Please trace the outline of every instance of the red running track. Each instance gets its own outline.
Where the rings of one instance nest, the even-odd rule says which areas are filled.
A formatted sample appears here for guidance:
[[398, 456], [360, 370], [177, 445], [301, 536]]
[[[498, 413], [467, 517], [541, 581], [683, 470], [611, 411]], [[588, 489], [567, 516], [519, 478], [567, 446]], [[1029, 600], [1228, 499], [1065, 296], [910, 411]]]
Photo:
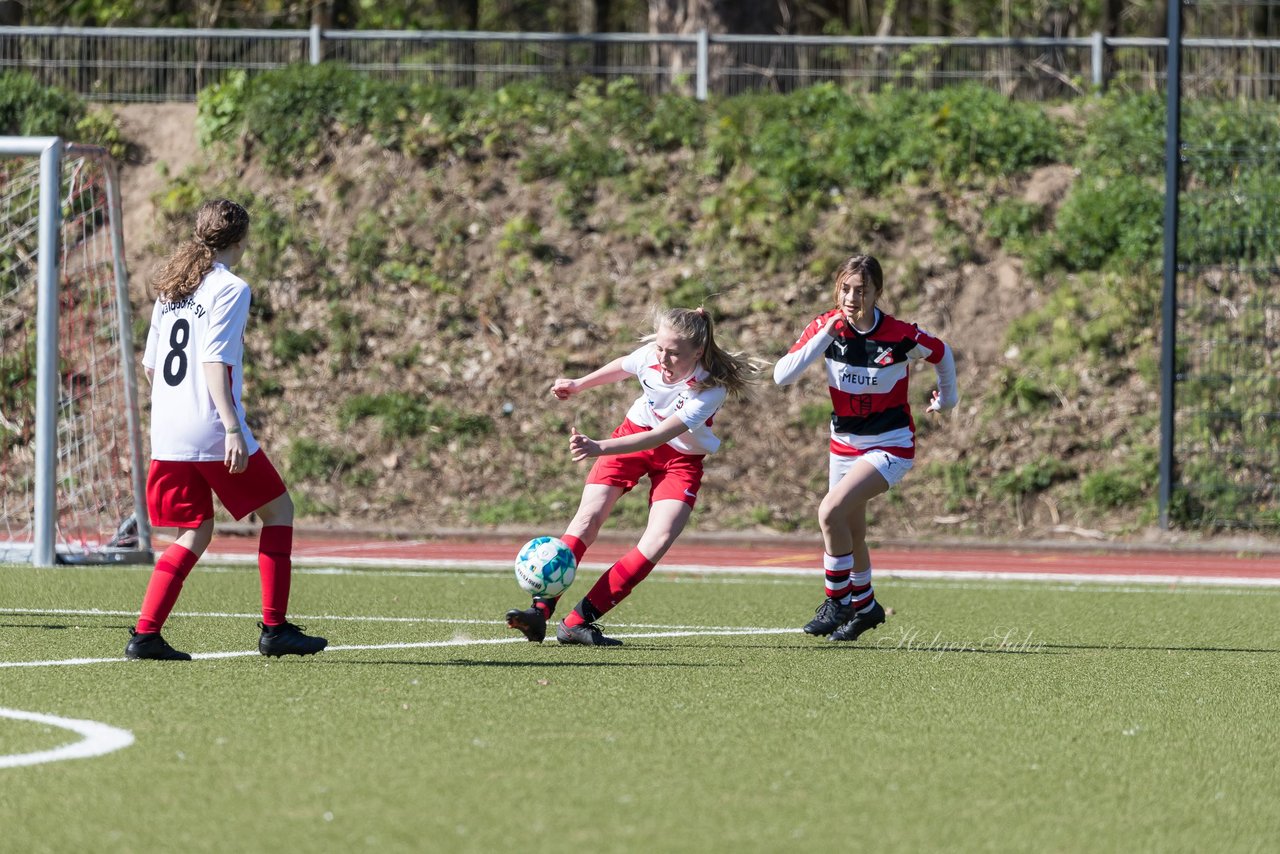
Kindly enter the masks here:
[[[1004, 550], [963, 547], [904, 548], [898, 547], [872, 548], [873, 564], [878, 571], [903, 575], [1016, 578], [1061, 580], [1231, 582], [1280, 586], [1280, 555], [1197, 551], [1128, 551], [1075, 548], [1015, 548]], [[525, 537], [493, 534], [484, 539], [457, 537], [415, 540], [381, 538], [370, 535], [297, 532], [294, 553], [299, 563], [412, 564], [427, 566], [509, 564]], [[670, 570], [740, 569], [746, 571], [801, 571], [818, 573], [821, 546], [802, 541], [771, 542], [754, 540], [737, 544], [688, 536], [673, 547], [660, 564]], [[209, 552], [210, 558], [244, 559], [256, 554], [257, 537], [218, 534]], [[603, 567], [631, 545], [612, 538], [598, 542], [588, 554], [586, 565]]]

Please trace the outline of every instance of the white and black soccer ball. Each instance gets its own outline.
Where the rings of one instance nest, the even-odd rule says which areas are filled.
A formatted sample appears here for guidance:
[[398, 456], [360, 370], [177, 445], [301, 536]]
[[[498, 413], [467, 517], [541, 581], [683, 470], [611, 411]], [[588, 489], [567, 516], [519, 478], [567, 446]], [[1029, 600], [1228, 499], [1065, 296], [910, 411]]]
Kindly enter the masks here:
[[514, 567], [516, 579], [522, 589], [533, 596], [551, 598], [561, 595], [573, 582], [576, 572], [576, 560], [570, 547], [558, 538], [543, 536], [532, 539], [522, 547], [517, 555]]

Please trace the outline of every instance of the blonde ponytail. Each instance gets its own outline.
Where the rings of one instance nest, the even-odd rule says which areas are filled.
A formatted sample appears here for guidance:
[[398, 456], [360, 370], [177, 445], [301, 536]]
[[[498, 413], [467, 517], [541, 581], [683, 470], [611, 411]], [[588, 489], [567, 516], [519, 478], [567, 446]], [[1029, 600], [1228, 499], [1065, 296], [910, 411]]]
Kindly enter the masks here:
[[725, 350], [715, 340], [713, 319], [704, 306], [693, 309], [672, 308], [655, 314], [655, 333], [644, 340], [653, 340], [657, 330], [664, 324], [683, 340], [689, 341], [696, 348], [702, 350], [701, 362], [710, 375], [696, 388], [724, 387], [732, 399], [748, 397], [751, 385], [755, 382], [759, 371], [749, 358], [742, 354]]

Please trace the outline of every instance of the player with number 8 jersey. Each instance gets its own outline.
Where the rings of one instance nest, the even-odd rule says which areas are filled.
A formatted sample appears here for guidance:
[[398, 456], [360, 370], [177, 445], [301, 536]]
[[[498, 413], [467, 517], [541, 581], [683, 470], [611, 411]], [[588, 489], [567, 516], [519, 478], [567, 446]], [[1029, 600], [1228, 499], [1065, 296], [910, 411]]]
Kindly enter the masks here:
[[285, 619], [291, 579], [293, 504], [282, 479], [248, 428], [242, 401], [244, 338], [252, 298], [248, 284], [230, 271], [244, 256], [250, 216], [242, 206], [224, 198], [204, 202], [197, 211], [194, 238], [179, 246], [156, 277], [157, 297], [142, 363], [151, 382], [151, 462], [146, 489], [149, 515], [154, 526], [178, 528], [177, 538], [158, 559], [145, 592], [139, 619], [124, 650], [129, 659], [191, 660], [189, 654], [173, 649], [160, 634], [186, 579], [213, 538], [215, 494], [236, 520], [254, 512], [262, 521], [258, 560], [262, 589], [262, 619], [258, 651], [267, 656], [314, 654], [326, 646], [326, 639], [308, 636]]
[[219, 417], [202, 365], [209, 363], [225, 364], [237, 426], [243, 435], [249, 457], [260, 448], [245, 420], [243, 402], [243, 340], [251, 299], [249, 285], [217, 261], [193, 295], [171, 303], [159, 298], [155, 303], [143, 363], [149, 373], [154, 372], [151, 395], [153, 416], [159, 413], [174, 415], [181, 413], [182, 417], [153, 417], [151, 426], [152, 458], [158, 460], [187, 461], [223, 461], [227, 431]]

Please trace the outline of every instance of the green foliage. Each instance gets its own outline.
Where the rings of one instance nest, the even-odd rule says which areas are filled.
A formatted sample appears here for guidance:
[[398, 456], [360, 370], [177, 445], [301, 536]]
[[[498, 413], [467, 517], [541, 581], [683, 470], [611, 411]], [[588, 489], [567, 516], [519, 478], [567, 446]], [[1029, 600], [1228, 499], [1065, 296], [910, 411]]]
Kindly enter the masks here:
[[78, 122], [86, 115], [86, 106], [76, 95], [57, 87], [46, 87], [32, 76], [22, 72], [0, 71], [0, 133], [7, 135], [28, 136], [61, 136], [71, 141], [83, 141], [72, 139]]
[[361, 460], [361, 456], [353, 451], [317, 442], [304, 437], [298, 437], [290, 443], [286, 458], [289, 476], [293, 479], [315, 481], [327, 481], [341, 475], [344, 471], [353, 467]]
[[1034, 103], [1012, 100], [985, 86], [966, 85], [930, 91], [912, 90], [890, 91], [875, 103], [879, 130], [895, 143], [884, 160], [881, 173], [898, 177], [939, 172], [944, 178], [965, 182], [980, 176], [1010, 175], [1061, 158], [1062, 143], [1059, 131], [1040, 106]]
[[379, 143], [395, 145], [414, 110], [413, 88], [355, 72], [335, 62], [317, 65], [297, 64], [263, 73], [245, 81], [233, 76], [198, 100], [198, 126], [202, 142], [227, 139], [242, 132], [248, 144], [258, 149], [264, 163], [280, 174], [298, 172], [325, 158], [334, 135], [350, 131], [370, 133]]
[[958, 460], [953, 462], [937, 464], [945, 489], [944, 507], [949, 512], [957, 512], [963, 508], [968, 500], [972, 497], [972, 488], [971, 479], [973, 475], [973, 464], [966, 460]]
[[673, 287], [662, 294], [663, 304], [669, 308], [694, 308], [706, 304], [716, 292], [717, 287], [713, 281], [706, 277], [695, 275], [691, 276], [679, 275]]
[[1155, 468], [1153, 464], [1148, 470], [1137, 471], [1131, 466], [1117, 466], [1089, 473], [1082, 478], [1080, 486], [1080, 496], [1086, 504], [1105, 510], [1109, 509], [1131, 507], [1151, 497], [1157, 480]]
[[322, 334], [318, 330], [312, 329], [296, 330], [290, 327], [285, 327], [277, 331], [271, 342], [271, 351], [274, 356], [282, 361], [291, 363], [297, 361], [301, 357], [314, 354], [323, 348], [324, 342]]
[[1043, 387], [1041, 383], [1024, 371], [1004, 367], [996, 378], [991, 399], [992, 404], [997, 407], [1013, 411], [1021, 415], [1027, 415], [1046, 408], [1054, 399], [1053, 395]]
[[201, 147], [208, 147], [217, 141], [229, 141], [242, 127], [244, 119], [244, 107], [249, 78], [244, 70], [236, 69], [231, 71], [219, 82], [206, 87], [197, 94], [197, 113], [196, 124], [197, 140]]
[[988, 235], [1002, 243], [1008, 249], [1015, 252], [1023, 251], [1034, 236], [1042, 230], [1046, 212], [1043, 206], [1013, 198], [1008, 198], [997, 202], [983, 210], [983, 220], [987, 228]]
[[1076, 162], [1093, 178], [1112, 179], [1124, 176], [1158, 178], [1163, 175], [1166, 119], [1165, 99], [1162, 93], [1135, 95], [1121, 93], [1106, 96], [1090, 108], [1080, 140]]
[[[1080, 383], [1079, 360], [1083, 355], [1097, 370], [1097, 379], [1105, 382], [1124, 369], [1122, 357], [1154, 347], [1157, 326], [1152, 319], [1158, 315], [1160, 283], [1156, 275], [1083, 274], [1063, 277], [1038, 308], [1010, 322], [1005, 340], [1019, 351], [1018, 359], [1036, 377], [1047, 377], [1062, 389], [1074, 393]], [[998, 377], [996, 399], [1025, 413], [1053, 399], [1027, 372], [1006, 370]]]
[[359, 213], [347, 242], [346, 256], [353, 281], [362, 282], [371, 282], [375, 280], [378, 269], [386, 257], [388, 240], [386, 220], [378, 210], [364, 210]]
[[36, 349], [34, 330], [29, 328], [28, 334], [21, 348], [15, 347], [13, 340], [6, 342], [7, 348], [0, 356], [0, 412], [8, 416], [0, 419], [0, 449], [25, 445], [34, 437], [34, 423], [36, 399], [36, 383], [35, 379]]
[[[1207, 188], [1183, 194], [1179, 227], [1179, 255], [1201, 264], [1219, 264], [1229, 266], [1256, 264], [1271, 266], [1280, 256], [1280, 228], [1276, 227], [1275, 209], [1259, 200], [1280, 198], [1280, 168], [1269, 172], [1253, 170], [1243, 175], [1228, 188]], [[1280, 151], [1279, 142], [1271, 150]]]
[[1059, 211], [1051, 234], [1047, 236], [1041, 267], [1058, 266], [1069, 271], [1114, 269], [1119, 270], [1135, 270], [1157, 264], [1161, 256], [1164, 191], [1152, 181], [1136, 175], [1122, 175], [1111, 178], [1095, 177], [1078, 181]]
[[830, 403], [808, 403], [802, 406], [795, 425], [807, 428], [815, 428], [829, 426], [832, 415], [832, 409]]
[[1055, 483], [1074, 476], [1075, 472], [1069, 465], [1053, 457], [1044, 456], [1032, 462], [997, 476], [992, 483], [993, 491], [997, 494], [1012, 497], [1023, 497], [1046, 490]]
[[381, 435], [386, 439], [416, 438], [427, 436], [429, 446], [439, 446], [455, 440], [465, 443], [494, 432], [492, 418], [481, 414], [460, 412], [447, 407], [434, 405], [424, 396], [396, 392], [376, 395], [358, 395], [345, 400], [339, 411], [340, 423], [345, 429], [361, 419], [376, 417], [381, 421]]
[[77, 95], [58, 87], [47, 87], [29, 74], [12, 71], [0, 72], [0, 134], [19, 136], [60, 136], [64, 141], [103, 146], [117, 160], [125, 158], [128, 148], [117, 121], [109, 111], [101, 108], [90, 109]]

